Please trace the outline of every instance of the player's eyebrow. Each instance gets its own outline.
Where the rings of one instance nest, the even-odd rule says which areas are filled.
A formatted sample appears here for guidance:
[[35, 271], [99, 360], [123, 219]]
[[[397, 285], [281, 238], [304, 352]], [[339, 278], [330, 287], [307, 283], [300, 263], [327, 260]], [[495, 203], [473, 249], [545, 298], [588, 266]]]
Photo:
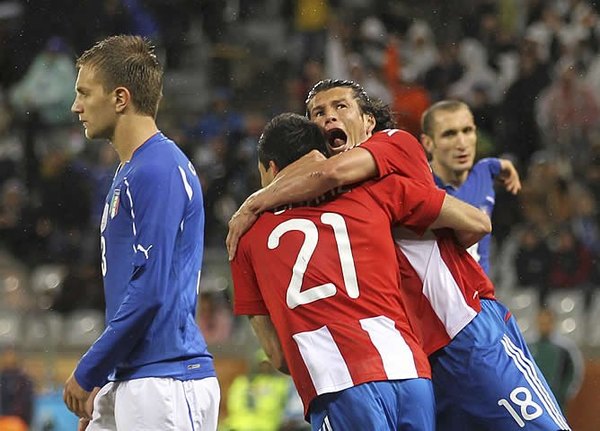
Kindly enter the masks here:
[[444, 137], [452, 136], [457, 134], [458, 133], [458, 129], [456, 128], [447, 128], [449, 129], [445, 129], [441, 132], [441, 136]]
[[335, 99], [330, 102], [332, 104], [337, 104], [341, 102], [348, 103], [348, 101], [347, 97], [343, 97], [341, 98]]
[[324, 106], [329, 104], [330, 105], [335, 105], [342, 102], [344, 103], [348, 103], [348, 101], [346, 97], [342, 97], [342, 98], [333, 99], [329, 101], [326, 103], [321, 103], [317, 105], [314, 105], [310, 110], [311, 113], [319, 109], [323, 109]]

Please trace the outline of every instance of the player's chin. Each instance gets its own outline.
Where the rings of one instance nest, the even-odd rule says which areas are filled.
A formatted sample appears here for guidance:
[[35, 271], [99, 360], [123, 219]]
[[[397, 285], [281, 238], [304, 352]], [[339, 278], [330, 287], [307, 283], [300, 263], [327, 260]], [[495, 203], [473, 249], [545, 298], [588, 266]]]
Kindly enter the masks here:
[[85, 130], [85, 135], [87, 139], [92, 140], [103, 139], [105, 134], [101, 133], [98, 132], [98, 130], [94, 130], [89, 128], [90, 127], [86, 127]]
[[350, 149], [352, 147], [346, 143], [346, 144], [339, 146], [335, 146], [327, 145], [330, 155], [336, 155], [346, 151]]

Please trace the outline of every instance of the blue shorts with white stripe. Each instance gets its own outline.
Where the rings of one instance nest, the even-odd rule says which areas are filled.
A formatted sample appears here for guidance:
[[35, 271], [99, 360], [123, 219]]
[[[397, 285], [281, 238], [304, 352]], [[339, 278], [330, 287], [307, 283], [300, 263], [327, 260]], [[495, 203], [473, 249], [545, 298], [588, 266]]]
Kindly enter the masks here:
[[446, 347], [430, 356], [437, 410], [437, 430], [450, 431], [518, 430], [553, 431], [570, 429], [545, 379], [533, 359], [514, 318], [505, 306], [495, 300], [482, 300], [482, 310]]

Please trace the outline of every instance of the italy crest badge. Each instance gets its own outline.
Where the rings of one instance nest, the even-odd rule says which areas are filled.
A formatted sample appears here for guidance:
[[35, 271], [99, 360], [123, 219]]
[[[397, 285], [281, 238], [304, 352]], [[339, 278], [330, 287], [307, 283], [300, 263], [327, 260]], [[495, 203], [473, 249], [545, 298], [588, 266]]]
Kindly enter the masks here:
[[113, 194], [110, 205], [110, 215], [111, 219], [112, 219], [117, 215], [119, 207], [120, 199], [120, 189], [115, 189], [113, 193]]

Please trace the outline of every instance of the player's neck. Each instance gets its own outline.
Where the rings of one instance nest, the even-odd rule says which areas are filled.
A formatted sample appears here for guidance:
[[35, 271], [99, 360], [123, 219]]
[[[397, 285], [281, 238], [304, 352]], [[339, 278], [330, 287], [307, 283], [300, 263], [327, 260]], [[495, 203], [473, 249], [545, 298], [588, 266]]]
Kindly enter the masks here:
[[435, 163], [432, 163], [432, 169], [436, 176], [440, 178], [445, 185], [450, 185], [456, 188], [460, 187], [466, 180], [468, 175], [468, 171], [461, 171], [459, 172], [441, 168], [440, 166]]
[[111, 142], [117, 153], [122, 164], [123, 163], [129, 161], [136, 150], [158, 131], [156, 124], [153, 118], [146, 116], [136, 116], [129, 118], [123, 118], [121, 122], [116, 126], [113, 138]]

